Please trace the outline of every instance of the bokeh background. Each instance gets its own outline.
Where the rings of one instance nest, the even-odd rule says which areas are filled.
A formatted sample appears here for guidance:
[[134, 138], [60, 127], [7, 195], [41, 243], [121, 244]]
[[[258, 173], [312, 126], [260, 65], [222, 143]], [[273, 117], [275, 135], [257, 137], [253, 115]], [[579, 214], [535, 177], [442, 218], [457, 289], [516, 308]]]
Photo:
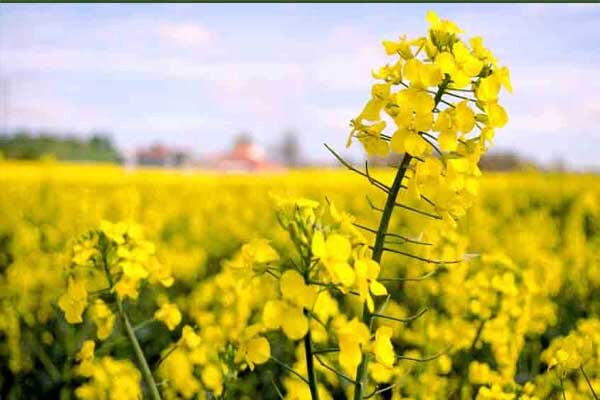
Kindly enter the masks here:
[[[425, 12], [433, 7], [440, 16], [458, 21], [468, 36], [481, 35], [503, 64], [510, 66], [515, 94], [504, 101], [511, 118], [509, 125], [496, 136], [495, 161], [485, 167], [500, 169], [534, 166], [545, 169], [598, 170], [600, 165], [597, 148], [600, 144], [600, 67], [600, 7], [596, 4], [351, 4], [263, 4], [253, 5], [231, 4], [49, 4], [45, 5], [1, 4], [0, 17], [0, 144], [5, 157], [33, 158], [48, 152], [60, 158], [114, 160], [173, 165], [209, 166], [231, 152], [233, 142], [252, 140], [263, 163], [320, 164], [332, 162], [322, 142], [342, 148], [347, 137], [349, 120], [359, 112], [370, 91], [370, 70], [387, 62], [380, 40], [397, 38], [401, 32], [413, 37], [423, 30]], [[95, 142], [58, 144], [49, 139], [33, 145], [7, 139], [17, 133], [89, 139], [96, 135]], [[344, 154], [349, 157], [361, 157], [358, 151]]]

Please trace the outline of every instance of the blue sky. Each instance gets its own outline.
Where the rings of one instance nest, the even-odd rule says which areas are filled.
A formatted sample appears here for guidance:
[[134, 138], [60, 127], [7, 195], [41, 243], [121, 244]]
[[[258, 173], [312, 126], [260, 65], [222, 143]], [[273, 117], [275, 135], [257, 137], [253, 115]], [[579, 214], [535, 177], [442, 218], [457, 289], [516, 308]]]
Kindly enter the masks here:
[[370, 70], [388, 62], [381, 45], [381, 39], [396, 39], [400, 34], [423, 35], [426, 29], [425, 12], [431, 8], [445, 18], [454, 19], [470, 36], [481, 35], [503, 64], [510, 67], [515, 91], [503, 100], [512, 118], [507, 127], [497, 132], [496, 149], [512, 149], [545, 163], [560, 157], [574, 168], [600, 167], [600, 6], [593, 4], [432, 4], [263, 4], [253, 5], [231, 4], [50, 4], [44, 5], [0, 4], [0, 115], [9, 128], [49, 129], [88, 133], [99, 130], [111, 132], [118, 145], [127, 150], [157, 141], [190, 149], [197, 153], [212, 152], [225, 148], [239, 131], [250, 131], [258, 142], [267, 145], [278, 141], [286, 129], [294, 129], [301, 135], [303, 150], [313, 160], [328, 160], [323, 141], [342, 149], [346, 139], [349, 120], [358, 114], [370, 93]]

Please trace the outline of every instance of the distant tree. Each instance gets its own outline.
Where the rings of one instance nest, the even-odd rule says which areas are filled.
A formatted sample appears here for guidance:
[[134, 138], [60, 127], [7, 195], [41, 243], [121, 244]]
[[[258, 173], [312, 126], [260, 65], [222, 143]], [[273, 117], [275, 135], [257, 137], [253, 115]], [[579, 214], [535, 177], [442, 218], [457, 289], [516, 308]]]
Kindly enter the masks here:
[[55, 134], [47, 132], [41, 132], [35, 135], [29, 131], [20, 130], [11, 135], [0, 135], [0, 150], [6, 159], [12, 159], [35, 160], [43, 157], [51, 156], [59, 160], [88, 161], [117, 162], [121, 162], [121, 156], [118, 150], [108, 135], [100, 133], [93, 134], [89, 139], [81, 138], [74, 135], [68, 136]]
[[486, 154], [482, 157], [479, 163], [479, 167], [483, 170], [492, 171], [512, 171], [516, 170], [520, 171], [533, 168], [537, 168], [536, 164], [531, 160], [525, 158], [517, 153], [511, 152], [501, 152], [497, 151]]
[[292, 130], [290, 130], [286, 132], [285, 131], [279, 150], [281, 158], [285, 165], [292, 167], [300, 165], [302, 156], [301, 155], [301, 148], [297, 133]]

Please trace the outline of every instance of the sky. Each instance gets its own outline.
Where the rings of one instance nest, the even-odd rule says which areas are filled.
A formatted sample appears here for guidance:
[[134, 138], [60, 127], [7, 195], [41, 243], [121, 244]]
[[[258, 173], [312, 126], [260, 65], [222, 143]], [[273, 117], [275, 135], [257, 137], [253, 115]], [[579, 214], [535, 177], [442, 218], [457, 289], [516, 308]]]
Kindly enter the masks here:
[[298, 132], [304, 154], [312, 160], [329, 160], [324, 142], [343, 150], [349, 130], [349, 121], [359, 114], [370, 95], [371, 71], [393, 60], [383, 52], [382, 39], [395, 40], [401, 35], [422, 36], [426, 31], [425, 13], [431, 9], [459, 24], [467, 37], [480, 35], [502, 64], [510, 67], [514, 93], [500, 98], [511, 116], [508, 125], [496, 133], [495, 150], [512, 150], [545, 164], [560, 159], [575, 169], [600, 168], [600, 4], [183, 4], [0, 4], [0, 128], [43, 130], [89, 134], [96, 131], [109, 132], [120, 148], [126, 151], [156, 142], [187, 149], [199, 154], [225, 150], [240, 131], [250, 132], [256, 141], [266, 146], [279, 142], [287, 130]]

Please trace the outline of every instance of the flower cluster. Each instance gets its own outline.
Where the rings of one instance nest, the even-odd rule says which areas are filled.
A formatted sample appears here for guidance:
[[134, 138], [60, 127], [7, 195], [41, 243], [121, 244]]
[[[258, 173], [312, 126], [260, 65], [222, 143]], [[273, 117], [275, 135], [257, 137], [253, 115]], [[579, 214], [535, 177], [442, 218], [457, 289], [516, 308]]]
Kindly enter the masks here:
[[[348, 147], [353, 138], [358, 138], [368, 155], [384, 157], [391, 152], [406, 153], [420, 161], [411, 171], [409, 191], [417, 199], [425, 195], [433, 202], [439, 215], [452, 225], [455, 218], [462, 215], [477, 193], [476, 179], [481, 173], [477, 165], [482, 154], [493, 140], [495, 129], [503, 127], [508, 121], [507, 113], [498, 101], [501, 88], [512, 92], [508, 68], [499, 66], [490, 50], [485, 48], [480, 37], [474, 37], [467, 43], [460, 38], [462, 31], [452, 21], [442, 20], [431, 10], [427, 15], [429, 30], [427, 36], [413, 39], [402, 37], [397, 41], [383, 41], [386, 54], [398, 56], [395, 62], [386, 65], [373, 72], [373, 77], [381, 81], [372, 86], [371, 97], [358, 117], [352, 120], [352, 129], [348, 142]], [[390, 133], [385, 133], [390, 121], [394, 126]]]
[[[120, 223], [113, 224], [103, 220], [99, 230], [92, 231], [82, 237], [73, 247], [72, 263], [68, 270], [68, 279], [66, 291], [58, 300], [58, 306], [65, 314], [65, 319], [72, 324], [81, 323], [83, 313], [89, 305], [88, 298], [89, 288], [93, 291], [106, 291], [116, 294], [119, 299], [137, 299], [142, 282], [170, 287], [174, 281], [169, 268], [159, 263], [155, 255], [154, 245], [143, 239], [140, 227], [132, 224]], [[111, 333], [114, 317], [101, 299], [97, 299], [93, 304], [90, 314], [97, 326], [99, 339], [104, 339]]]
[[88, 379], [87, 382], [80, 386], [75, 390], [75, 394], [79, 399], [86, 400], [137, 400], [142, 397], [141, 386], [141, 374], [130, 360], [116, 360], [111, 357], [106, 356], [98, 359], [94, 356], [95, 342], [90, 340], [84, 342], [81, 349], [76, 357], [79, 363], [76, 368], [77, 374]]

